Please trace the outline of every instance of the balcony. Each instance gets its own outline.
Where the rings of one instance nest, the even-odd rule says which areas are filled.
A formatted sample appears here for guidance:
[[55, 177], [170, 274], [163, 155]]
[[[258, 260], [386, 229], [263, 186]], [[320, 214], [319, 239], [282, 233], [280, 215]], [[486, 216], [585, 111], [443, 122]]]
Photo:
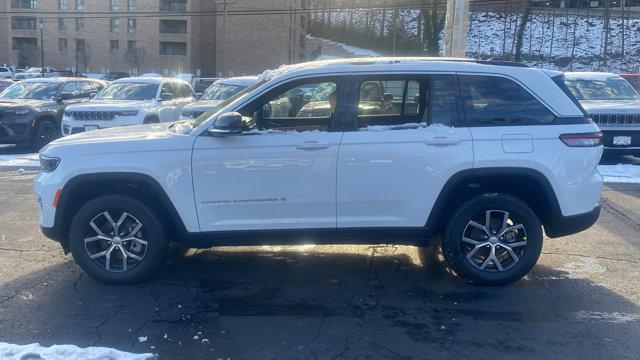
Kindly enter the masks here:
[[160, 0], [160, 6], [159, 10], [161, 11], [172, 12], [186, 12], [187, 10], [187, 1], [185, 0]]

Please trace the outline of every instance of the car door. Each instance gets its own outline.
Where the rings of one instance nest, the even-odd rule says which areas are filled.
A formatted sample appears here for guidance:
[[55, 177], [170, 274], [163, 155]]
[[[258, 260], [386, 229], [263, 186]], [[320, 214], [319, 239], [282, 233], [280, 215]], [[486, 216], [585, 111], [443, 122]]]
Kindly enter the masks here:
[[[336, 228], [336, 170], [339, 144], [342, 133], [336, 120], [344, 117], [345, 109], [339, 103], [347, 96], [341, 85], [342, 77], [324, 77], [292, 81], [277, 87], [241, 106], [239, 110], [243, 117], [248, 131], [240, 135], [216, 137], [204, 132], [195, 142], [192, 161], [194, 190], [201, 231], [276, 229], [314, 228]], [[321, 87], [329, 84], [334, 88], [314, 105], [328, 107], [334, 110], [312, 113], [302, 109], [306, 106], [303, 88], [307, 86]]]
[[[165, 122], [174, 121], [179, 118], [179, 114], [177, 110], [178, 93], [172, 83], [166, 82], [161, 86], [160, 97], [163, 94], [171, 94], [173, 98], [170, 100], [163, 101], [159, 100], [160, 107], [159, 112], [159, 116], [160, 122]], [[176, 113], [178, 113], [178, 117], [176, 117]]]
[[459, 121], [459, 101], [456, 91], [454, 74], [417, 75], [413, 74], [392, 75], [368, 75], [353, 78], [351, 103], [355, 104], [349, 117], [352, 122], [351, 130], [345, 131], [341, 143], [338, 159], [337, 188], [337, 228], [370, 227], [425, 227], [430, 212], [446, 181], [458, 171], [471, 168], [473, 164], [473, 150], [469, 128], [454, 127]]

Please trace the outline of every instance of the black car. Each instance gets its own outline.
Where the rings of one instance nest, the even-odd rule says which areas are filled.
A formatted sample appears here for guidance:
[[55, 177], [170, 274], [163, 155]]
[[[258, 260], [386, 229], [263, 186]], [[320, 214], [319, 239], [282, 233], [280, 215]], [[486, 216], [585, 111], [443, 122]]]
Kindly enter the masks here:
[[5, 89], [0, 95], [0, 144], [30, 145], [36, 151], [60, 136], [60, 122], [66, 106], [88, 100], [104, 87], [105, 83], [99, 80], [66, 78], [43, 78], [38, 79], [29, 79], [18, 82]]
[[102, 76], [101, 79], [107, 81], [114, 81], [123, 78], [128, 78], [129, 76], [129, 74], [125, 72], [109, 72]]

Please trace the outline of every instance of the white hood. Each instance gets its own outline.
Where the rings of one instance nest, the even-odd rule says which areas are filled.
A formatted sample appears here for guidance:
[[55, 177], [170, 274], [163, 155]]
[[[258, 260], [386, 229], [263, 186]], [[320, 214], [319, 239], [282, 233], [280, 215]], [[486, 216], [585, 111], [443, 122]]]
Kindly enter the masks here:
[[149, 107], [153, 104], [153, 100], [92, 100], [81, 104], [71, 105], [66, 108], [67, 111], [102, 111], [125, 110], [141, 110]]
[[580, 100], [581, 104], [588, 114], [640, 114], [640, 100]]

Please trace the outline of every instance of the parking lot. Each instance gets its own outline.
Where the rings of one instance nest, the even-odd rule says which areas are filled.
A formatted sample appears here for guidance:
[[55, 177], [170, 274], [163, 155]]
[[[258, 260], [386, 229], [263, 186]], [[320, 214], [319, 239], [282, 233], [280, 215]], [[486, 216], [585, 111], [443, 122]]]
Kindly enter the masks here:
[[[450, 274], [435, 246], [417, 247], [388, 245], [370, 246], [347, 246], [247, 247], [192, 250], [184, 257], [172, 256], [152, 283], [135, 286], [104, 286], [87, 277], [58, 246], [39, 232], [32, 182], [37, 169], [22, 166], [0, 167], [0, 294], [0, 341], [19, 344], [103, 346], [131, 352], [159, 354], [160, 358], [267, 359], [272, 358], [349, 359], [382, 358], [398, 359], [471, 358], [530, 358], [637, 359], [640, 352], [640, 266], [640, 184], [610, 184], [603, 195], [603, 213], [595, 226], [586, 232], [559, 239], [546, 239], [542, 257], [533, 272], [512, 286], [497, 288], [473, 286]], [[605, 163], [636, 162], [633, 158], [613, 158]], [[20, 150], [3, 148], [0, 155], [14, 154]], [[394, 239], [380, 239], [381, 244], [392, 243]]]

